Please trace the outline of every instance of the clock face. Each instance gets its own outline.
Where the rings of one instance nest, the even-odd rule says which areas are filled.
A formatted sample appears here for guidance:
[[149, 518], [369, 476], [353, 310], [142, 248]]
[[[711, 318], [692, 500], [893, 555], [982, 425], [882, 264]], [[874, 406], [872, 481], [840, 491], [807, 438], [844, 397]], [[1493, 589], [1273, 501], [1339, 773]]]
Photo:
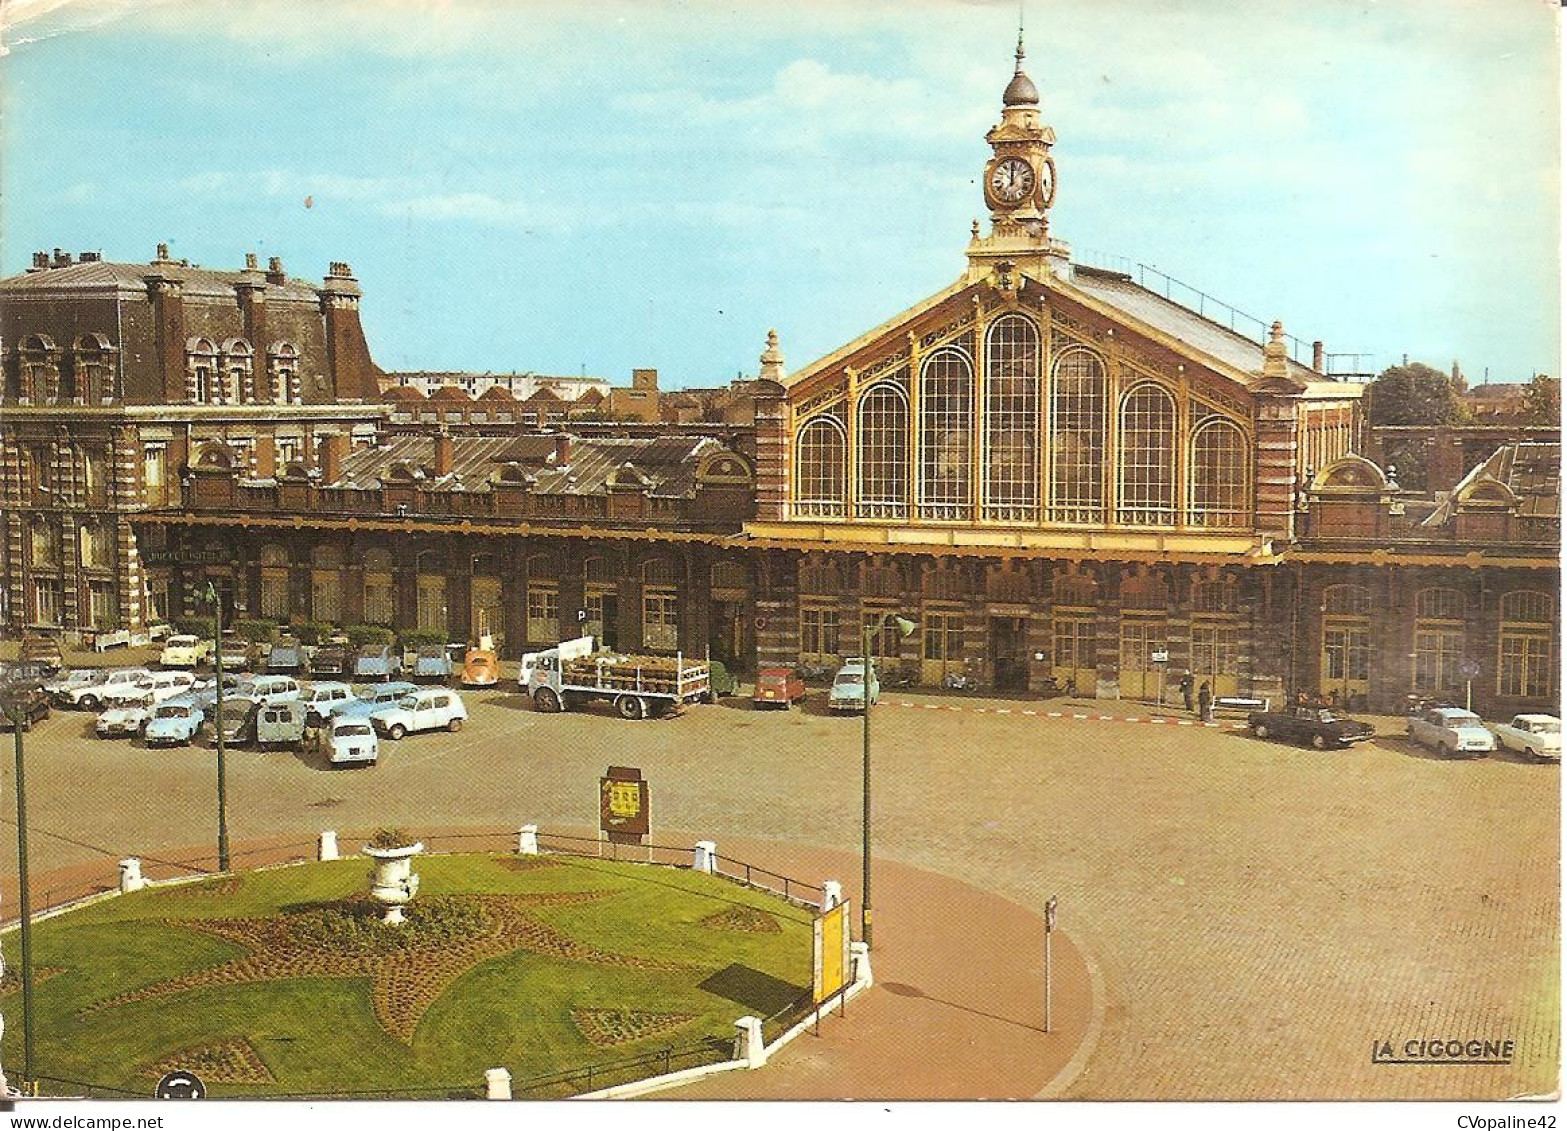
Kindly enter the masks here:
[[1030, 164], [1022, 158], [1010, 157], [997, 162], [992, 169], [989, 179], [989, 187], [994, 198], [1003, 203], [1016, 204], [1027, 198], [1034, 190], [1036, 182], [1035, 172]]

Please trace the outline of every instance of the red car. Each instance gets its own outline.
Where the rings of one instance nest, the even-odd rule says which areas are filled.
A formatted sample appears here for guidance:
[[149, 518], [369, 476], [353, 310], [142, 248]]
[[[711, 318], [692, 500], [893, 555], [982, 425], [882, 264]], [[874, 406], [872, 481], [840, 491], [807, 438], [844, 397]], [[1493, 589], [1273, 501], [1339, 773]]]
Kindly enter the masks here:
[[753, 696], [753, 705], [757, 707], [769, 707], [776, 706], [787, 709], [794, 703], [804, 698], [806, 689], [802, 676], [797, 670], [786, 668], [763, 668], [757, 674]]

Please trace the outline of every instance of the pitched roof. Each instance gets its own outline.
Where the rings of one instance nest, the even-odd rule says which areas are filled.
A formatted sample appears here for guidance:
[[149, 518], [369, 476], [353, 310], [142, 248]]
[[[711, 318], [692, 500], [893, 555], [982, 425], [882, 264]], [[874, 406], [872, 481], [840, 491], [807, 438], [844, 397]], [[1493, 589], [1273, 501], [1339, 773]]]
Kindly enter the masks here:
[[1515, 442], [1502, 447], [1468, 473], [1422, 523], [1422, 527], [1439, 527], [1452, 519], [1457, 512], [1460, 497], [1467, 488], [1484, 480], [1490, 480], [1504, 485], [1514, 496], [1518, 515], [1525, 518], [1550, 519], [1561, 517], [1560, 442]]
[[0, 295], [42, 294], [55, 291], [132, 293], [144, 295], [147, 289], [146, 277], [155, 274], [181, 281], [185, 297], [199, 296], [233, 298], [235, 284], [245, 280], [262, 284], [267, 301], [292, 301], [318, 303], [320, 295], [318, 287], [293, 278], [282, 284], [266, 282], [264, 273], [207, 269], [180, 261], [161, 261], [143, 264], [118, 263], [96, 260], [26, 272], [0, 280]]

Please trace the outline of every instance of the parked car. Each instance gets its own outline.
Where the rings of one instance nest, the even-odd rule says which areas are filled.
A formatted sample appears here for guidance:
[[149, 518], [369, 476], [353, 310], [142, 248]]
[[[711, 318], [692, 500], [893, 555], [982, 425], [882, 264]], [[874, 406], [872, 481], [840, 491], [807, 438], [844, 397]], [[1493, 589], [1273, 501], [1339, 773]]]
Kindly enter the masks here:
[[378, 758], [378, 739], [373, 725], [365, 718], [339, 717], [331, 720], [331, 727], [322, 729], [318, 734], [318, 748], [330, 766], [355, 765], [376, 766]]
[[444, 729], [454, 733], [460, 730], [467, 717], [466, 709], [459, 695], [454, 691], [426, 689], [406, 696], [395, 704], [375, 711], [368, 717], [378, 733], [394, 740], [399, 740], [408, 733], [437, 729]]
[[1314, 748], [1345, 747], [1374, 737], [1374, 728], [1368, 724], [1348, 717], [1328, 708], [1298, 706], [1276, 711], [1254, 711], [1249, 715], [1248, 724], [1258, 738], [1266, 739], [1271, 737], [1291, 741], [1309, 742]]
[[1529, 713], [1516, 715], [1506, 724], [1493, 724], [1492, 729], [1498, 742], [1502, 747], [1522, 753], [1538, 761], [1561, 761], [1561, 720], [1554, 715]]
[[216, 714], [213, 726], [221, 731], [226, 745], [241, 746], [255, 738], [255, 721], [259, 709], [256, 704], [247, 699], [225, 699], [220, 713]]
[[281, 746], [302, 747], [307, 725], [307, 712], [304, 704], [295, 699], [260, 703], [255, 718], [255, 740], [258, 747]]
[[1410, 717], [1408, 724], [1408, 734], [1417, 743], [1430, 747], [1447, 757], [1467, 756], [1484, 757], [1496, 748], [1496, 739], [1477, 715], [1465, 709], [1453, 707], [1429, 708]]
[[250, 667], [253, 661], [253, 646], [236, 634], [225, 631], [218, 653], [223, 668], [227, 671], [237, 672]]
[[413, 673], [414, 680], [438, 680], [443, 682], [450, 679], [453, 669], [452, 660], [445, 647], [437, 644], [421, 646], [417, 649]]
[[68, 688], [54, 697], [56, 705], [96, 712], [102, 704], [106, 693], [112, 693], [122, 688], [150, 683], [153, 673], [142, 668], [124, 668], [120, 669], [102, 669], [98, 674], [98, 678], [78, 686]]
[[464, 687], [488, 687], [497, 685], [500, 680], [500, 671], [498, 659], [495, 652], [490, 648], [469, 648], [464, 660], [460, 681]]
[[302, 690], [297, 680], [287, 675], [266, 674], [240, 681], [231, 692], [225, 690], [225, 699], [231, 694], [237, 699], [243, 698], [258, 704], [270, 704], [298, 700]]
[[738, 694], [740, 686], [737, 676], [721, 661], [708, 661], [710, 693], [708, 699], [710, 703], [718, 698]]
[[361, 648], [354, 662], [354, 675], [356, 679], [374, 681], [389, 680], [402, 677], [403, 667], [402, 654], [391, 645], [368, 645]]
[[126, 683], [115, 684], [101, 688], [99, 698], [102, 706], [113, 706], [135, 702], [144, 697], [155, 704], [198, 689], [197, 681], [191, 673], [182, 671], [166, 672], [148, 673], [145, 678]]
[[43, 667], [46, 672], [58, 672], [64, 665], [63, 655], [58, 641], [51, 637], [33, 635], [23, 637], [18, 658], [19, 662], [37, 664]]
[[780, 707], [787, 709], [794, 703], [803, 699], [807, 693], [804, 681], [798, 669], [778, 667], [760, 669], [757, 674], [753, 694], [753, 704], [758, 707]]
[[47, 719], [51, 712], [51, 697], [40, 689], [34, 689], [24, 693], [19, 702], [13, 705], [13, 710], [0, 711], [0, 730], [11, 730], [16, 724], [13, 720], [19, 720], [22, 732], [30, 731], [37, 722]]
[[[217, 702], [217, 682], [215, 678], [197, 681], [191, 692], [192, 700], [205, 711], [210, 712]], [[252, 678], [234, 674], [225, 671], [223, 675], [224, 698], [239, 697], [243, 688], [252, 682]]]
[[306, 706], [308, 726], [321, 727], [330, 718], [357, 700], [350, 685], [339, 682], [320, 682], [303, 689], [300, 694], [300, 701]]
[[210, 641], [194, 635], [178, 634], [167, 637], [158, 661], [162, 668], [177, 668], [192, 669], [211, 658], [212, 646]]
[[302, 644], [296, 638], [284, 636], [273, 644], [267, 657], [266, 668], [267, 673], [299, 675], [308, 672], [308, 661]]
[[144, 742], [150, 747], [169, 745], [187, 745], [193, 740], [200, 729], [205, 717], [203, 710], [190, 700], [173, 699], [158, 705], [153, 709], [153, 714], [143, 730]]
[[119, 704], [102, 711], [95, 722], [94, 731], [99, 738], [123, 737], [141, 735], [155, 710], [149, 695], [140, 699]]
[[350, 675], [350, 651], [345, 645], [329, 643], [318, 647], [310, 659], [310, 669], [313, 676], [320, 677], [341, 677]]
[[872, 666], [869, 670], [869, 686], [867, 690], [867, 666], [862, 657], [848, 657], [836, 674], [829, 695], [829, 709], [834, 712], [857, 712], [879, 703], [879, 681]]
[[337, 712], [337, 717], [352, 717], [367, 718], [378, 709], [394, 705], [403, 699], [422, 690], [418, 685], [404, 681], [393, 681], [388, 683], [371, 685], [359, 689], [358, 699], [349, 703]]
[[104, 674], [104, 669], [84, 668], [86, 669], [63, 669], [41, 684], [41, 689], [53, 699], [57, 705], [65, 693], [76, 688], [84, 687], [101, 680]]

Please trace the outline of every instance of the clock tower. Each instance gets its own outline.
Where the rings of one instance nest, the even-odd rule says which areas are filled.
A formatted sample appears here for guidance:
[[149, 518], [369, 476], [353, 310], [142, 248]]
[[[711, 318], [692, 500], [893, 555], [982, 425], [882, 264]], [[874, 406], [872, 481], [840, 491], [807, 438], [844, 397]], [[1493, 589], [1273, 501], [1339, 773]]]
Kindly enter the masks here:
[[968, 249], [970, 277], [986, 276], [1001, 262], [1009, 262], [1022, 269], [1063, 270], [1067, 265], [1068, 247], [1048, 236], [1049, 212], [1056, 193], [1055, 165], [1050, 151], [1055, 139], [1053, 128], [1040, 122], [1038, 90], [1023, 69], [1025, 50], [1020, 29], [1014, 74], [1004, 92], [1001, 119], [985, 136], [993, 152], [983, 170], [983, 191], [991, 222], [990, 234], [981, 238], [977, 229]]

